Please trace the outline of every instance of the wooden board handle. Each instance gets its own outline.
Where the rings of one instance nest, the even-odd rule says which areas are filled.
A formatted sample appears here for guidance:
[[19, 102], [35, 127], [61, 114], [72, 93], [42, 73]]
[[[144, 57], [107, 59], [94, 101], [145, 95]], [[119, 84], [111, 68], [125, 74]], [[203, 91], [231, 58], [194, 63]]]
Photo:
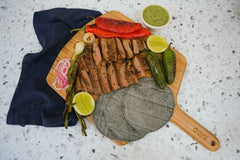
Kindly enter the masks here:
[[215, 136], [193, 119], [180, 109], [177, 103], [174, 109], [174, 113], [170, 120], [172, 122], [182, 129], [194, 139], [206, 148], [211, 151], [216, 151], [220, 146], [219, 140], [218, 140], [216, 136]]

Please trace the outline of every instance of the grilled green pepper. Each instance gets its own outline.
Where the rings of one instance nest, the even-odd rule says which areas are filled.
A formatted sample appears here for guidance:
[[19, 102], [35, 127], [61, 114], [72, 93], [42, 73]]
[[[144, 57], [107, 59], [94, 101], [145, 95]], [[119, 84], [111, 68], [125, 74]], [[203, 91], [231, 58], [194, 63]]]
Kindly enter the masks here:
[[162, 59], [163, 57], [163, 64], [166, 77], [166, 80], [167, 84], [172, 84], [174, 81], [176, 73], [176, 57], [175, 53], [170, 47], [172, 43], [170, 43], [168, 48], [164, 51], [163, 55]]
[[152, 52], [148, 52], [146, 56], [147, 61], [150, 67], [151, 72], [153, 76], [153, 77], [158, 85], [160, 89], [165, 89], [166, 84], [166, 80], [164, 72], [164, 69], [162, 63], [156, 53]]

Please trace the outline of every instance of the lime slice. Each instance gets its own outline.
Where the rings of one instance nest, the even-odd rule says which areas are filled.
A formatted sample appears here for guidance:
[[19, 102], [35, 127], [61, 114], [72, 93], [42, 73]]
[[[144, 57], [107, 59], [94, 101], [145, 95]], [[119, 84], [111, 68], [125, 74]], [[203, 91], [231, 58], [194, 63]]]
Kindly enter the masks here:
[[168, 45], [166, 39], [163, 38], [163, 37], [156, 35], [152, 35], [148, 37], [147, 41], [147, 45], [150, 50], [157, 53], [163, 52], [167, 49]]
[[85, 92], [82, 92], [78, 93], [74, 96], [73, 101], [73, 105], [74, 103], [73, 107], [77, 113], [81, 115], [86, 116], [92, 113], [95, 107], [95, 103], [93, 97], [89, 94]]

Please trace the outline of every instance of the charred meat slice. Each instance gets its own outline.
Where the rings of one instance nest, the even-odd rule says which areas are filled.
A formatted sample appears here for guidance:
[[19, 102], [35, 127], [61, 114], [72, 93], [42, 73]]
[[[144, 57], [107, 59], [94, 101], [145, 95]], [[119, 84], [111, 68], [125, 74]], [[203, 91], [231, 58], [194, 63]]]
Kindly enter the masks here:
[[140, 65], [143, 66], [144, 70], [146, 71], [150, 70], [150, 69], [145, 57], [139, 56], [136, 57], [140, 60], [139, 61]]
[[149, 50], [144, 40], [142, 40], [143, 45], [144, 49], [145, 50]]
[[83, 70], [87, 70], [88, 72], [88, 68], [83, 57], [80, 55], [77, 57], [77, 60], [79, 64], [79, 71]]
[[96, 67], [92, 67], [94, 68], [91, 68], [89, 72], [89, 76], [91, 80], [93, 89], [93, 93], [99, 95], [101, 95], [102, 94], [101, 87], [99, 82], [98, 75]]
[[136, 55], [132, 60], [132, 64], [133, 64], [135, 70], [136, 70], [138, 78], [142, 78], [147, 76], [146, 75], [144, 68], [141, 64], [138, 58], [137, 57]]
[[119, 54], [119, 59], [126, 59], [126, 54], [123, 47], [121, 40], [119, 38], [115, 38], [116, 42], [117, 49]]
[[117, 62], [115, 65], [117, 76], [118, 81], [121, 88], [126, 87], [130, 86], [129, 85], [127, 80], [126, 77], [125, 73], [126, 69], [126, 62]]
[[126, 52], [127, 58], [128, 59], [130, 59], [134, 57], [134, 55], [129, 43], [128, 40], [123, 39], [122, 43], [123, 41], [123, 46]]
[[106, 65], [106, 61], [101, 61], [99, 65], [97, 67], [98, 76], [99, 80], [102, 90], [103, 93], [107, 93], [111, 92], [111, 91], [108, 81], [107, 76]]
[[100, 41], [101, 51], [103, 59], [108, 61], [109, 59], [108, 51], [107, 44], [107, 39], [103, 38], [101, 38]]
[[81, 85], [81, 91], [84, 92], [88, 92], [87, 87], [82, 77], [80, 75], [79, 78]]
[[88, 93], [93, 93], [93, 90], [91, 81], [87, 72], [88, 71], [82, 70], [80, 72], [80, 76], [84, 83], [85, 83]]
[[86, 44], [85, 47], [85, 54], [84, 58], [88, 68], [89, 69], [95, 66], [94, 65], [92, 54], [92, 45], [90, 44]]
[[138, 83], [138, 79], [136, 73], [132, 64], [130, 60], [129, 59], [126, 63], [126, 77], [129, 85], [136, 83]]
[[115, 90], [120, 89], [120, 87], [117, 80], [117, 77], [114, 66], [113, 65], [111, 62], [108, 62], [107, 65], [107, 74], [109, 82], [111, 89], [111, 90]]
[[140, 53], [139, 50], [137, 42], [137, 40], [132, 40], [132, 42], [133, 50], [134, 54], [139, 54]]
[[102, 58], [99, 47], [99, 39], [96, 38], [93, 42], [93, 59], [95, 63], [95, 65], [98, 65], [102, 60]]
[[76, 92], [80, 92], [82, 89], [79, 76], [77, 76], [76, 81], [75, 88]]
[[117, 52], [116, 44], [114, 38], [111, 38], [107, 39], [107, 44], [108, 50], [109, 60], [112, 62], [116, 62], [117, 60], [118, 53]]
[[136, 40], [139, 50], [139, 51], [143, 51], [144, 50], [144, 46], [142, 40], [138, 40], [140, 39]]

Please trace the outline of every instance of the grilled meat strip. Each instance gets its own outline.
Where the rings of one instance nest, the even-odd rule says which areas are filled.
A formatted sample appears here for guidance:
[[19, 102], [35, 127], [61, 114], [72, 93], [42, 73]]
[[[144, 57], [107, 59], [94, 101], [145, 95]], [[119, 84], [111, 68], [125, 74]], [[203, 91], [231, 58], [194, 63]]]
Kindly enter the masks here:
[[107, 74], [109, 82], [109, 84], [111, 88], [111, 90], [115, 90], [120, 89], [120, 87], [117, 80], [117, 77], [114, 66], [113, 65], [111, 62], [108, 62], [107, 65]]
[[102, 58], [99, 47], [99, 39], [96, 38], [93, 42], [93, 59], [95, 63], [95, 65], [98, 65], [102, 60]]
[[136, 41], [139, 49], [139, 51], [143, 51], [144, 50], [144, 46], [142, 40], [137, 39]]
[[145, 57], [139, 56], [137, 56], [138, 59], [140, 64], [144, 69], [146, 71], [150, 70], [150, 69]]
[[79, 76], [77, 76], [76, 81], [75, 88], [76, 92], [80, 92], [82, 89]]
[[126, 62], [117, 62], [115, 65], [117, 76], [118, 81], [121, 88], [126, 87], [130, 86], [129, 85], [127, 80], [126, 77], [125, 73], [126, 69]]
[[87, 72], [88, 71], [82, 70], [80, 72], [80, 77], [83, 81], [85, 84], [87, 88], [88, 93], [93, 93], [93, 90], [91, 81]]
[[88, 68], [83, 57], [82, 56], [78, 56], [77, 59], [77, 60], [79, 63], [79, 71], [83, 70], [87, 70], [88, 72]]
[[85, 54], [84, 58], [88, 68], [89, 69], [95, 66], [94, 65], [92, 54], [92, 45], [90, 44], [86, 44], [85, 47]]
[[114, 38], [108, 38], [107, 40], [107, 44], [108, 50], [109, 60], [112, 62], [116, 62], [118, 57], [117, 58], [118, 54], [115, 41]]
[[137, 72], [138, 79], [145, 77], [146, 77], [146, 75], [145, 71], [138, 58], [137, 57], [136, 55], [132, 60], [132, 65], [133, 63], [134, 68]]
[[90, 79], [91, 79], [93, 91], [94, 94], [101, 95], [102, 93], [101, 87], [99, 82], [98, 75], [96, 67], [94, 67], [90, 69], [89, 74]]
[[88, 92], [87, 87], [82, 77], [80, 75], [79, 78], [81, 85], [81, 91], [84, 92]]
[[111, 92], [110, 85], [109, 87], [107, 76], [106, 65], [106, 61], [101, 61], [99, 65], [97, 67], [99, 81], [101, 85], [102, 91], [103, 93], [107, 93]]
[[133, 39], [135, 40], [132, 40], [132, 42], [133, 50], [134, 54], [139, 54], [140, 52], [138, 46], [137, 40]]
[[144, 40], [142, 40], [142, 45], [143, 43], [144, 50], [149, 50]]
[[108, 61], [109, 59], [108, 50], [107, 43], [107, 39], [103, 38], [101, 38], [100, 41], [101, 51], [103, 59]]
[[138, 79], [136, 73], [132, 64], [130, 60], [129, 59], [126, 63], [126, 77], [129, 85], [136, 83], [138, 83]]
[[123, 39], [122, 42], [123, 42], [123, 46], [126, 52], [127, 58], [128, 59], [130, 59], [134, 57], [134, 55], [129, 43], [128, 40]]
[[117, 49], [119, 54], [119, 59], [126, 59], [126, 54], [120, 39], [119, 38], [115, 38], [116, 42]]

